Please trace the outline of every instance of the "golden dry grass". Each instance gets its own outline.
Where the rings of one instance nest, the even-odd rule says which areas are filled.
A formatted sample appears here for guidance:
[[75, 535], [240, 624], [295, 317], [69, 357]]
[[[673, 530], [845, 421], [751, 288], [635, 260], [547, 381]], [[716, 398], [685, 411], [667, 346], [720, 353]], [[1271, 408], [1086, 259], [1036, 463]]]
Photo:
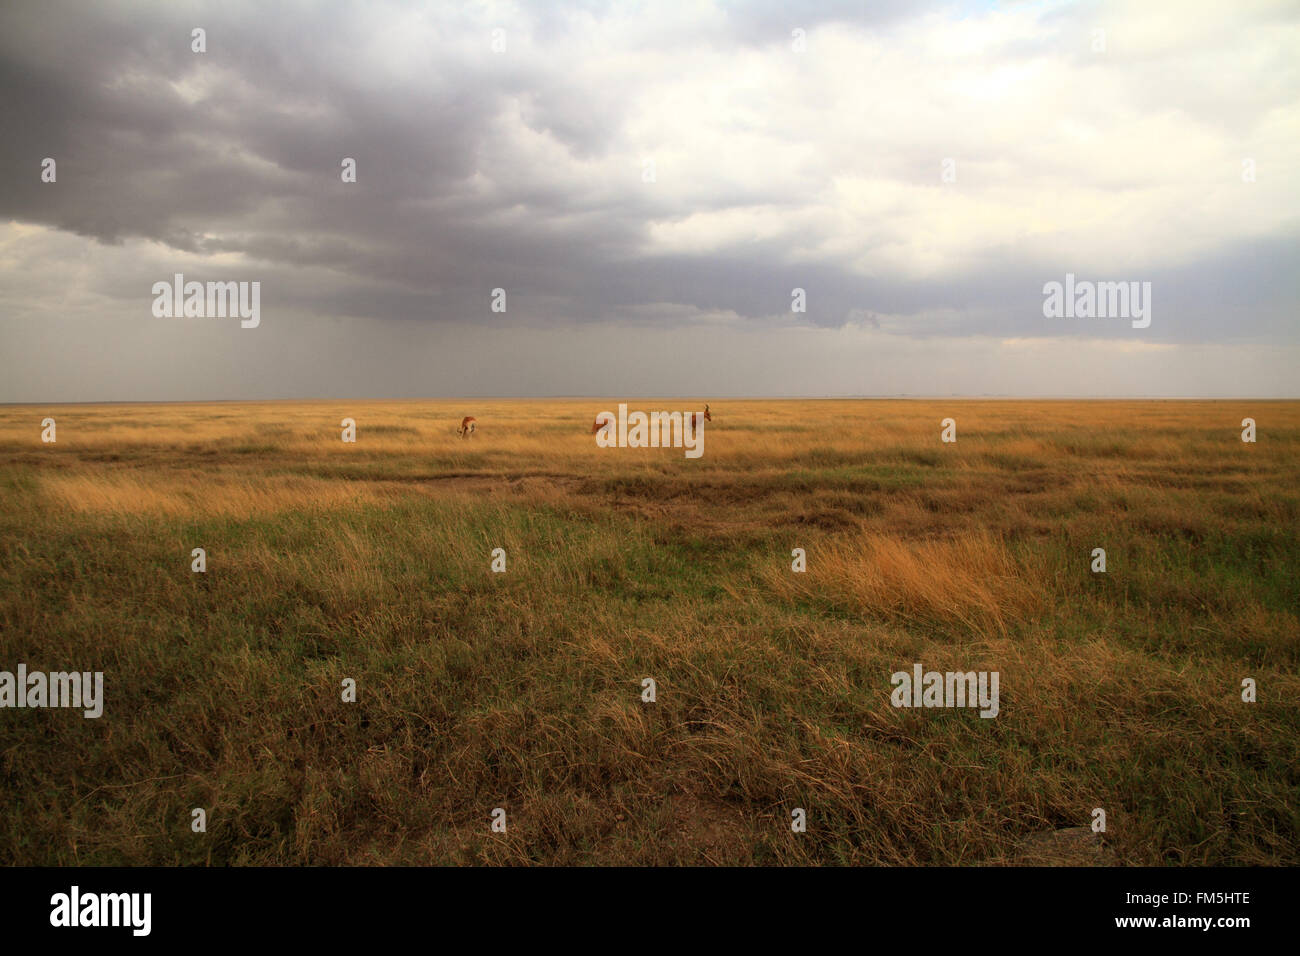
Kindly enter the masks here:
[[850, 612], [881, 616], [922, 624], [936, 621], [958, 623], [975, 630], [990, 627], [1003, 632], [1010, 620], [1022, 620], [1042, 609], [1042, 587], [1031, 569], [1017, 564], [1001, 541], [984, 532], [971, 532], [949, 539], [912, 542], [877, 534], [858, 537], [847, 543], [825, 545], [812, 556], [811, 571], [794, 575], [788, 568], [768, 568], [764, 582], [777, 593], [816, 602], [825, 601]]
[[[589, 431], [594, 414], [619, 400], [467, 401], [0, 407], [0, 666], [103, 668], [110, 696], [101, 723], [62, 713], [5, 712], [0, 729], [0, 859], [14, 863], [1012, 863], [1059, 843], [1103, 805], [1112, 823], [1093, 862], [1295, 864], [1300, 727], [1297, 717], [1300, 404], [1289, 402], [714, 401], [701, 460], [672, 449], [597, 449]], [[999, 718], [890, 708], [888, 675], [915, 662], [940, 670], [998, 669], [1003, 678]], [[633, 409], [696, 409], [703, 399], [626, 400]], [[211, 829], [201, 839], [187, 828], [191, 806], [208, 807]], [[489, 833], [487, 811], [508, 807], [510, 835]], [[809, 808], [809, 833], [789, 833], [792, 806]], [[1259, 704], [1240, 702], [1241, 677], [1259, 680]], [[359, 703], [339, 702], [342, 677], [358, 680]], [[1259, 422], [1258, 444], [1239, 441], [1241, 418]], [[194, 546], [207, 548], [208, 573], [189, 572]], [[57, 444], [40, 443], [43, 417], [58, 420]], [[454, 434], [465, 413], [481, 423], [469, 441]], [[495, 547], [510, 555], [506, 575], [487, 569]], [[641, 703], [643, 677], [658, 680], [658, 703]], [[343, 417], [357, 420], [357, 444], [339, 441]], [[945, 417], [957, 419], [958, 443], [938, 441]], [[1107, 574], [1088, 570], [1096, 546], [1107, 548]], [[790, 571], [794, 547], [807, 550], [808, 572]]]

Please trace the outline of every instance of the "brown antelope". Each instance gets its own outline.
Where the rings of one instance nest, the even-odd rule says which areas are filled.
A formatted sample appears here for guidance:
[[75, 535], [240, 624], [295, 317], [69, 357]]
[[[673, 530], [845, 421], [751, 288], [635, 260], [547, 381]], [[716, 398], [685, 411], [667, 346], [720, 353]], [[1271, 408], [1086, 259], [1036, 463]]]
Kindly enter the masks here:
[[[702, 413], [698, 412], [690, 413], [690, 422], [692, 429], [698, 429], [702, 421], [712, 421], [711, 414], [707, 403], [705, 409]], [[606, 418], [602, 421], [603, 416], [607, 413], [600, 413], [595, 417], [591, 432], [593, 435], [600, 431], [605, 423], [612, 423], [611, 419]]]
[[474, 433], [476, 426], [476, 419], [471, 416], [464, 417], [460, 426], [457, 431], [462, 438], [467, 438]]
[[712, 421], [708, 403], [706, 403], [705, 409], [702, 414], [699, 412], [691, 413], [691, 423], [692, 429], [698, 430], [701, 425], [702, 421]]

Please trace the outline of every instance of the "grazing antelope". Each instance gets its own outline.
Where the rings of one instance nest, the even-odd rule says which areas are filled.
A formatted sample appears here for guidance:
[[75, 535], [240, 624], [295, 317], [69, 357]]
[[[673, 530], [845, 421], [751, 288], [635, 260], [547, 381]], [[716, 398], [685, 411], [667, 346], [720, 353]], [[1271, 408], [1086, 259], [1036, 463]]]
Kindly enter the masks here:
[[464, 417], [460, 426], [457, 431], [462, 438], [466, 438], [473, 434], [476, 428], [476, 419], [471, 416]]
[[[690, 423], [693, 429], [698, 429], [702, 421], [712, 421], [711, 414], [707, 403], [705, 409], [702, 413], [698, 412], [690, 413]], [[593, 435], [600, 431], [604, 423], [610, 422], [612, 417], [606, 419], [602, 423], [602, 418], [609, 413], [601, 413], [596, 416], [591, 431]]]
[[713, 420], [707, 404], [703, 412], [651, 411], [636, 410], [629, 412], [627, 403], [619, 403], [617, 415], [610, 411], [603, 411], [597, 414], [592, 429], [596, 444], [599, 448], [683, 448], [687, 458], [698, 458], [703, 454], [704, 422]]

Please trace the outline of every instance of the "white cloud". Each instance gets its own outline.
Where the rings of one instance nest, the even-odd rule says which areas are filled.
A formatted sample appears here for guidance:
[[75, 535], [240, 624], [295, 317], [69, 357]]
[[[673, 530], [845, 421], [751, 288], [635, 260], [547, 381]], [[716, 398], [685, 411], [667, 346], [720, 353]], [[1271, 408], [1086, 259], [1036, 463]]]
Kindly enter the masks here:
[[[0, 398], [15, 401], [53, 384], [106, 398], [265, 394], [268, 387], [320, 394], [342, 382], [373, 382], [373, 393], [464, 390], [469, 372], [450, 361], [436, 379], [420, 374], [417, 360], [484, 305], [489, 288], [508, 287], [512, 312], [475, 329], [492, 346], [488, 392], [536, 382], [538, 391], [716, 392], [1190, 394], [1201, 375], [1207, 395], [1295, 390], [1278, 372], [1296, 337], [1279, 319], [1295, 290], [1246, 271], [1257, 244], [1274, 256], [1300, 235], [1300, 83], [1293, 65], [1300, 29], [1294, 9], [1270, 4], [1166, 3], [924, 8], [881, 23], [701, 2], [576, 6], [367, 4], [260, 19], [256, 28], [210, 17], [208, 55], [144, 55], [107, 57], [91, 14], [51, 48], [0, 36], [0, 57], [33, 70], [51, 56], [57, 76], [85, 60], [86, 73], [51, 84], [49, 94], [77, 90], [53, 135], [11, 139], [15, 167], [43, 140], [65, 140], [58, 185], [0, 184], [14, 217], [47, 223], [0, 228]], [[148, 285], [177, 271], [264, 281], [266, 325], [254, 340], [149, 323]], [[1069, 271], [1085, 278], [1164, 279], [1149, 336], [1041, 320], [1041, 284]], [[293, 355], [287, 330], [312, 341], [321, 366], [284, 375], [267, 357]], [[121, 44], [166, 22], [163, 8], [105, 33]], [[1212, 353], [1182, 342], [1225, 340], [1241, 326], [1255, 338]], [[71, 145], [100, 112], [113, 118], [100, 140]], [[359, 156], [360, 183], [339, 188], [338, 160]], [[810, 316], [788, 314], [790, 286], [808, 288]], [[68, 363], [84, 356], [116, 356], [88, 374]], [[1209, 265], [1203, 296], [1186, 293], [1188, 277]], [[790, 27], [807, 27], [807, 51], [791, 50]], [[490, 52], [492, 28], [507, 30], [507, 53]], [[1258, 182], [1242, 183], [1241, 161], [1254, 159]], [[641, 182], [642, 159], [654, 158], [657, 182]], [[1090, 50], [1093, 29], [1106, 30], [1106, 52]], [[955, 160], [956, 182], [941, 181], [944, 159]], [[356, 377], [361, 352], [373, 377]], [[126, 240], [107, 247], [82, 235]], [[56, 196], [79, 198], [52, 213]]]

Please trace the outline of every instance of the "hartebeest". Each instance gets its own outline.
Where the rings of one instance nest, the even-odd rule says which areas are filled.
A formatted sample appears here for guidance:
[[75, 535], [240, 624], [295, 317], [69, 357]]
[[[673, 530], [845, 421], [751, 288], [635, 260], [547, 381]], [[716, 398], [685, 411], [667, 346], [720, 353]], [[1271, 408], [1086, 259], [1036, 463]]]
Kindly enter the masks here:
[[464, 417], [457, 433], [463, 438], [466, 438], [473, 434], [476, 428], [476, 419], [471, 416]]

